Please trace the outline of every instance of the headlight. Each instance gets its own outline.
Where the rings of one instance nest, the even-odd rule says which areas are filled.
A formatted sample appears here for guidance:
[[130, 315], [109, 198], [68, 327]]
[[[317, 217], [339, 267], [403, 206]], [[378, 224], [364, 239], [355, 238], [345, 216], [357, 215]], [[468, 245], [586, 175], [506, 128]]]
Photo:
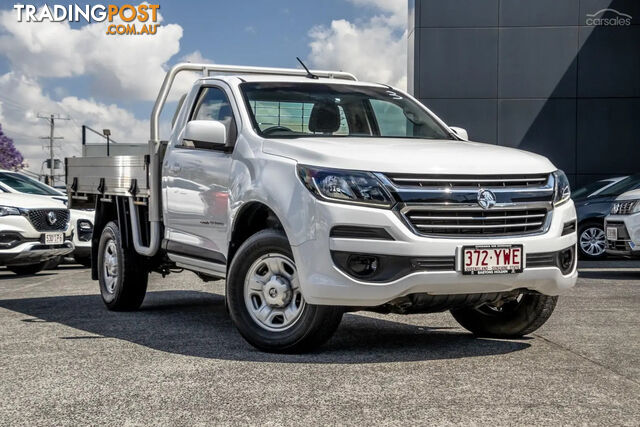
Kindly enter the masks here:
[[558, 170], [553, 173], [555, 179], [554, 206], [558, 206], [564, 203], [570, 199], [571, 195], [570, 185], [567, 177], [562, 170]]
[[298, 165], [298, 174], [303, 183], [314, 195], [320, 199], [346, 203], [359, 204], [371, 206], [388, 208], [393, 204], [393, 200], [379, 180], [371, 172], [355, 172], [340, 170], [322, 169]]
[[12, 215], [19, 215], [21, 214], [19, 209], [14, 207], [4, 206], [0, 206], [0, 217]]
[[630, 200], [632, 201], [615, 202], [612, 206], [610, 213], [613, 215], [628, 215], [640, 212], [640, 200]]

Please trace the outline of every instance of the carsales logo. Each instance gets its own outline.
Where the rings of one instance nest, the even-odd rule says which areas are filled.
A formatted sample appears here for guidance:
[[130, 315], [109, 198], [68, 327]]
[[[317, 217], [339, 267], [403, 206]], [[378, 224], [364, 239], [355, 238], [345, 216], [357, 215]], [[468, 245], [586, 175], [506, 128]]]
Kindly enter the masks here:
[[[157, 28], [159, 4], [141, 4], [136, 6], [127, 4], [119, 6], [112, 4], [102, 5], [104, 4], [84, 5], [73, 4], [63, 5], [50, 5], [46, 4], [39, 7], [31, 4], [17, 4], [12, 7], [16, 11], [18, 22], [84, 22], [88, 23], [99, 22], [108, 22], [106, 35], [151, 35], [156, 34]], [[117, 24], [113, 21], [122, 22]]]

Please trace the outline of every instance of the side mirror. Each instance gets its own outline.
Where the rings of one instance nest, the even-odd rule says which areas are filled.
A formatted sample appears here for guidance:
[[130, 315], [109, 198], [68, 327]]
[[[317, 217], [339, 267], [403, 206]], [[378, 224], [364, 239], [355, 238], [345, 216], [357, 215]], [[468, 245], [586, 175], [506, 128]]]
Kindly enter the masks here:
[[184, 147], [209, 149], [222, 148], [225, 146], [226, 140], [226, 128], [223, 122], [211, 120], [192, 120], [187, 123], [183, 137], [183, 143]]
[[467, 131], [463, 128], [450, 126], [452, 127], [449, 128], [457, 134], [457, 136], [458, 136], [465, 141], [468, 141], [469, 139]]

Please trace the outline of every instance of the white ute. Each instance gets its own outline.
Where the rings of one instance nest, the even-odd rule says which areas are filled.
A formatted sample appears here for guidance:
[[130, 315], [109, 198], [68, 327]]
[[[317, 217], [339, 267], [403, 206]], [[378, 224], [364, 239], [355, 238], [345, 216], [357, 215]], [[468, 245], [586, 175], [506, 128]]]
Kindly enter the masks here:
[[[92, 244], [93, 278], [99, 280], [102, 297], [109, 310], [137, 309], [143, 301], [149, 271], [167, 274], [181, 268], [196, 272], [205, 280], [226, 279], [226, 301], [232, 320], [248, 342], [264, 351], [289, 352], [307, 351], [330, 338], [345, 311], [365, 310], [408, 314], [449, 310], [464, 327], [480, 336], [515, 337], [534, 332], [550, 317], [559, 295], [576, 283], [576, 215], [566, 175], [542, 156], [510, 148], [468, 142], [465, 130], [449, 127], [407, 93], [385, 85], [359, 82], [349, 73], [181, 63], [168, 71], [152, 113], [148, 156], [67, 158], [67, 184], [71, 207], [96, 207], [96, 217]], [[204, 75], [180, 101], [169, 141], [159, 140], [159, 117], [175, 77], [181, 71], [201, 71]]]

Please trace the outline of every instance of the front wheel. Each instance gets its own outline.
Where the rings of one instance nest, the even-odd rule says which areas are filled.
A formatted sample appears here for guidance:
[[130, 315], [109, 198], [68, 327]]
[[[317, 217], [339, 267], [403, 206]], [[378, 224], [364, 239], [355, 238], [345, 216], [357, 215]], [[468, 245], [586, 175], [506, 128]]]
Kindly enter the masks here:
[[502, 338], [515, 338], [532, 333], [542, 326], [548, 319], [554, 310], [558, 297], [545, 295], [537, 293], [519, 293], [494, 303], [487, 303], [477, 307], [468, 307], [452, 310], [451, 313], [461, 326], [478, 336]]
[[578, 232], [578, 244], [579, 254], [581, 258], [589, 260], [598, 260], [606, 258], [606, 236], [602, 224], [592, 223], [587, 223], [580, 226]]
[[289, 243], [285, 235], [277, 230], [265, 230], [257, 233], [244, 242], [235, 254], [229, 270], [226, 293], [227, 297], [227, 304], [231, 318], [241, 334], [251, 344], [262, 351], [295, 353], [311, 350], [328, 340], [337, 328], [342, 318], [343, 310], [339, 307], [313, 305], [306, 303], [301, 292], [298, 274]]
[[144, 259], [131, 248], [124, 248], [119, 227], [115, 222], [109, 222], [102, 231], [98, 249], [98, 273], [101, 295], [104, 303], [109, 310], [120, 311], [134, 310], [140, 307], [144, 299], [147, 287], [148, 277], [148, 272], [145, 266]]

